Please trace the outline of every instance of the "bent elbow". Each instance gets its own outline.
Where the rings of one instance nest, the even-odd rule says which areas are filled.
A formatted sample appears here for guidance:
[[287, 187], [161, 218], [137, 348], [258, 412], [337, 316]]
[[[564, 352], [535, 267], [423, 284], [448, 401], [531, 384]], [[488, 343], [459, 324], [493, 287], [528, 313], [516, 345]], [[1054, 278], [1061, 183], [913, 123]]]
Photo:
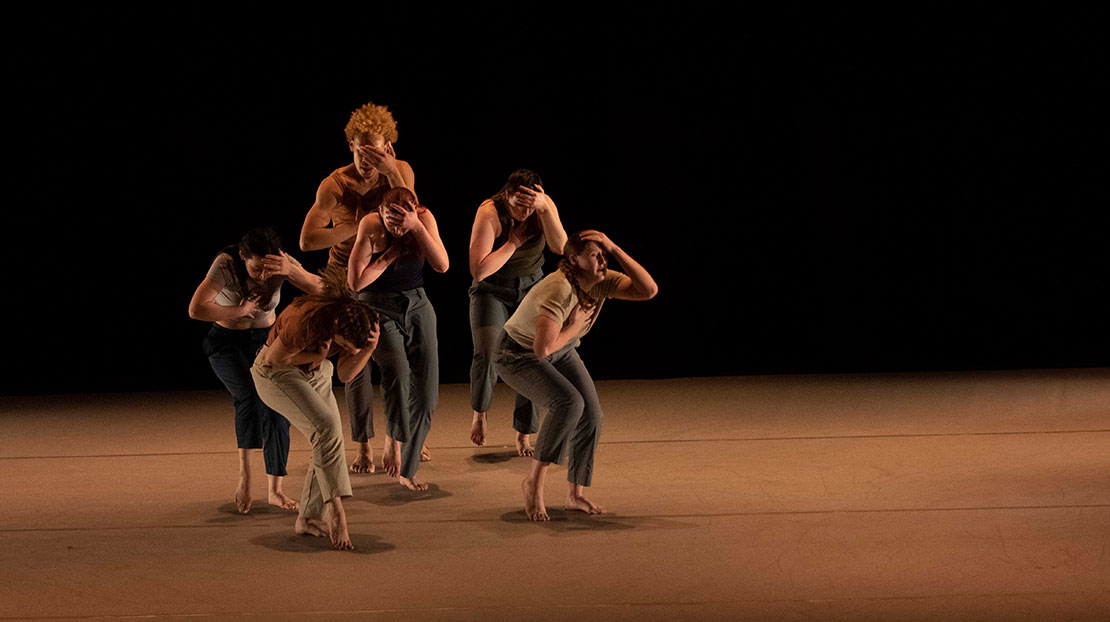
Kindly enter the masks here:
[[439, 273], [444, 273], [448, 270], [449, 266], [449, 262], [446, 258], [440, 262], [438, 262], [432, 266], [435, 271]]
[[646, 289], [645, 294], [645, 300], [649, 300], [655, 297], [658, 293], [658, 287], [654, 282]]

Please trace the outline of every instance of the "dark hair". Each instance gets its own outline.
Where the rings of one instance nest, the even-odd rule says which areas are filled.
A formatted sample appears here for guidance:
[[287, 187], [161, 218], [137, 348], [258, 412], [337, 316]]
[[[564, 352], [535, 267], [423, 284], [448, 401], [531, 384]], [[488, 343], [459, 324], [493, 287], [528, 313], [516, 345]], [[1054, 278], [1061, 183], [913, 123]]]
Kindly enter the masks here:
[[269, 227], [262, 227], [253, 229], [244, 234], [237, 245], [228, 246], [221, 250], [219, 254], [225, 254], [231, 259], [233, 271], [238, 281], [242, 298], [246, 299], [250, 297], [250, 293], [248, 285], [248, 275], [245, 262], [243, 257], [254, 257], [280, 253], [282, 246], [280, 238], [275, 230]]
[[[538, 186], [542, 186], [542, 180], [538, 174], [528, 169], [517, 169], [511, 173], [508, 179], [500, 190], [489, 199], [494, 203], [503, 236], [507, 236], [509, 231], [512, 227], [513, 219], [508, 202], [510, 196], [518, 191], [521, 186], [534, 189]], [[543, 233], [539, 223], [538, 215], [534, 212], [525, 220], [526, 226], [525, 233], [526, 240]]]
[[582, 289], [578, 282], [578, 270], [570, 260], [568, 256], [581, 254], [590, 242], [582, 238], [582, 231], [569, 235], [564, 247], [564, 256], [560, 261], [558, 266], [572, 286], [580, 304], [585, 308], [593, 307], [599, 302]]
[[[358, 348], [365, 347], [369, 341], [371, 332], [378, 321], [377, 313], [366, 303], [357, 299], [347, 284], [346, 269], [329, 263], [320, 273], [323, 289], [321, 294], [306, 296], [309, 300], [325, 303], [305, 317], [305, 322], [321, 333], [338, 334]], [[331, 333], [332, 324], [336, 324], [335, 332]]]
[[[399, 186], [388, 189], [382, 196], [379, 202], [379, 209], [391, 203], [404, 203], [408, 200], [416, 204], [416, 197], [414, 193], [406, 187]], [[400, 245], [399, 250], [400, 256], [409, 256], [416, 255], [420, 253], [419, 245], [413, 236], [404, 235], [399, 238], [394, 238], [387, 228], [385, 231], [386, 236], [391, 240], [391, 244], [396, 243]], [[421, 205], [417, 209], [424, 209]]]

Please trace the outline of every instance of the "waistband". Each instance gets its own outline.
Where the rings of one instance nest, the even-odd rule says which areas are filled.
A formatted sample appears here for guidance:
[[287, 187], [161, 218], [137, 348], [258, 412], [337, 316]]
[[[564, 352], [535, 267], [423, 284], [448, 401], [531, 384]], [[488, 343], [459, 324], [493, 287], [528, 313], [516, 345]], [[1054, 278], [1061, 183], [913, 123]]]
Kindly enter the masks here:
[[234, 329], [230, 329], [213, 322], [211, 325], [211, 331], [229, 336], [242, 336], [246, 335], [253, 336], [260, 333], [267, 334], [273, 326], [257, 328]]

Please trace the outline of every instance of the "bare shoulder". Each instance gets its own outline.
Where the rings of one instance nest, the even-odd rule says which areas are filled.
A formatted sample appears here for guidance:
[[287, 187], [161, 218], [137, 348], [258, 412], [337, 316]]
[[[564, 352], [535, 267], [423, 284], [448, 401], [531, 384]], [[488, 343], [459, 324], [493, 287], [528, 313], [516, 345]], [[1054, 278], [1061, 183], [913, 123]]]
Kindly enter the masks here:
[[475, 222], [487, 223], [493, 230], [495, 236], [500, 234], [500, 223], [494, 202], [490, 199], [487, 199], [478, 206], [475, 218]]

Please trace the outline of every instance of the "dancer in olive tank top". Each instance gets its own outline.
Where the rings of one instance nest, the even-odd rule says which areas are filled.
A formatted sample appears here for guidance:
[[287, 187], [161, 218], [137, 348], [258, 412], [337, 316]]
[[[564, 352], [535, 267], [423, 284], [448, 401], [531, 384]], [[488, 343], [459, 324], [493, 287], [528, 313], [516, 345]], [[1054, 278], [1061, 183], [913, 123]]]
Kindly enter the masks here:
[[[554, 202], [544, 192], [539, 175], [525, 168], [513, 172], [499, 192], [479, 206], [472, 229], [469, 251], [470, 270], [474, 280], [469, 290], [473, 354], [470, 375], [470, 392], [473, 417], [470, 438], [478, 446], [485, 445], [487, 433], [487, 417], [497, 376], [492, 366], [492, 357], [505, 322], [534, 284], [541, 280], [545, 246], [560, 255], [567, 237]], [[529, 437], [538, 430], [538, 416], [531, 402], [518, 393], [515, 400], [513, 419], [518, 455], [531, 457], [533, 450]]]

